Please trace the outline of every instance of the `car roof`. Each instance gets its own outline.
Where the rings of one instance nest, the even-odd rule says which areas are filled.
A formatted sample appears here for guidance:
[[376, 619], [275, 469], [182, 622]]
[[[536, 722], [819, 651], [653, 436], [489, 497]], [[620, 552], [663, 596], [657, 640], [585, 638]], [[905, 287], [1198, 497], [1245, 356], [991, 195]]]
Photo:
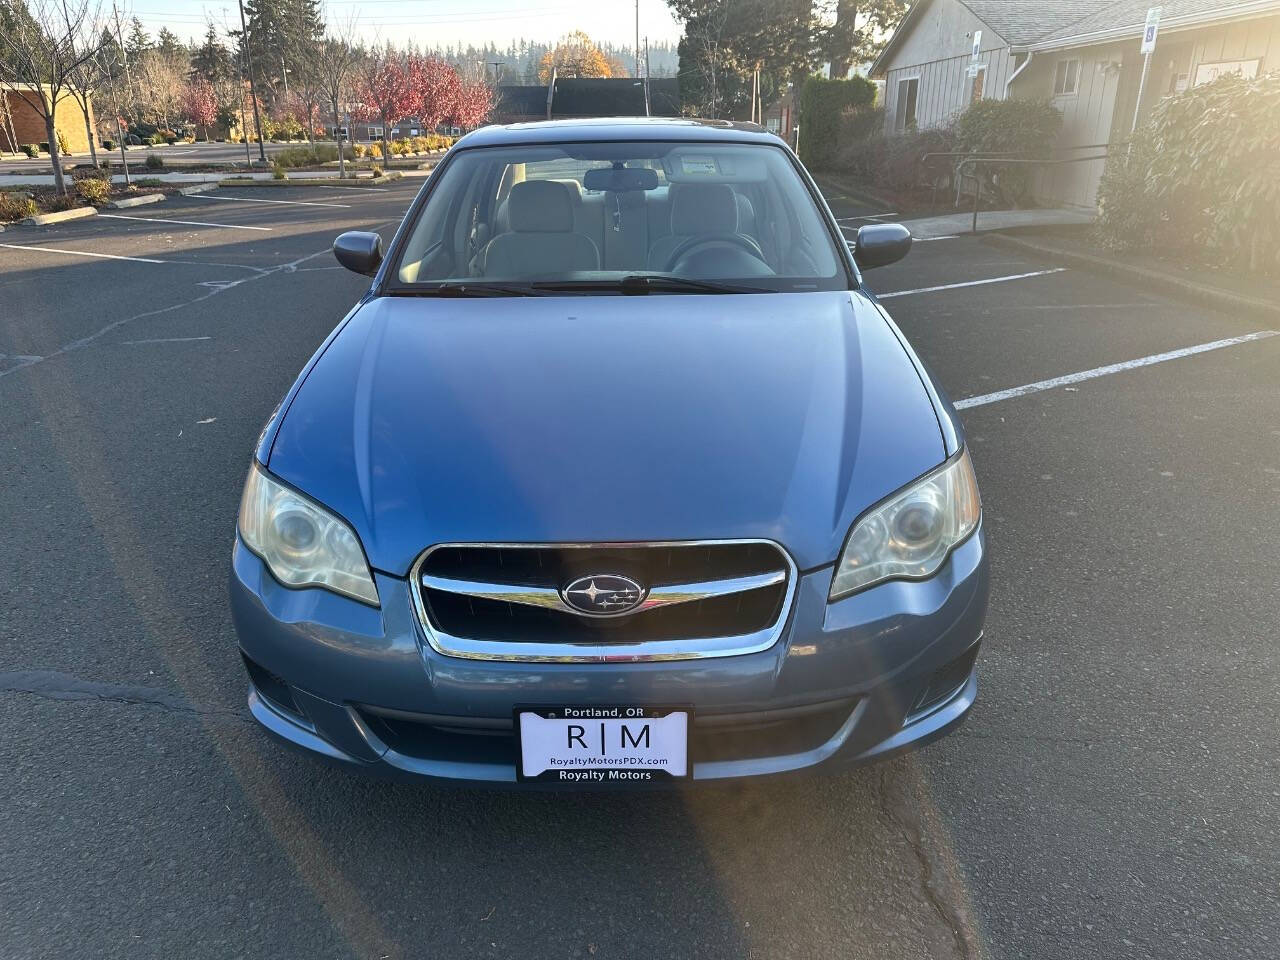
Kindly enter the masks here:
[[619, 118], [589, 118], [528, 122], [486, 126], [467, 134], [458, 141], [457, 147], [473, 147], [522, 144], [645, 140], [656, 141], [721, 142], [756, 142], [777, 145], [782, 142], [777, 136], [752, 123], [690, 118], [623, 117]]

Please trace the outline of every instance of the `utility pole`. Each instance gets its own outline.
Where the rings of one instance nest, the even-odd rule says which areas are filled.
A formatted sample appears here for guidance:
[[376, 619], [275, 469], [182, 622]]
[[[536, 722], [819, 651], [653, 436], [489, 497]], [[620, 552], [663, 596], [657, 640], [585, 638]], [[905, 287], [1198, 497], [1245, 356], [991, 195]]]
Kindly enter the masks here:
[[288, 90], [287, 77], [288, 69], [285, 62], [284, 54], [282, 52], [281, 57], [282, 76], [283, 88], [283, 95], [286, 102], [287, 103], [289, 95]]
[[263, 140], [253, 68], [251, 53], [249, 49], [248, 36], [244, 12], [243, 0], [238, 0], [240, 18], [242, 25], [241, 41], [247, 67], [256, 133], [258, 141], [261, 162], [266, 163], [265, 146]]
[[[118, 8], [113, 1], [113, 16], [116, 28], [117, 43], [120, 49], [122, 64], [125, 71], [126, 81], [126, 90], [131, 93], [132, 88], [128, 67], [127, 53], [123, 41]], [[125, 136], [120, 117], [120, 110], [116, 109], [116, 115], [117, 127], [121, 153], [123, 174], [126, 187], [132, 186], [127, 162]]]
[[645, 105], [645, 113], [646, 117], [651, 116], [651, 108], [649, 79], [650, 73], [648, 36], [644, 37], [644, 74], [643, 85]]
[[640, 21], [639, 0], [635, 0], [635, 77], [640, 78]]

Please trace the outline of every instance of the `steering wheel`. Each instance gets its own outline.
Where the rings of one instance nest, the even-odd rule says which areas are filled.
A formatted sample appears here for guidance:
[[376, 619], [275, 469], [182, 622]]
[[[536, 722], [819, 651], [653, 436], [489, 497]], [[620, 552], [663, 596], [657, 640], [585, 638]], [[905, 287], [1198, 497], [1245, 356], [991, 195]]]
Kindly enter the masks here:
[[764, 263], [764, 256], [758, 245], [751, 238], [738, 234], [724, 234], [711, 236], [693, 236], [679, 244], [668, 258], [664, 267], [665, 272], [671, 272], [680, 260], [687, 256], [691, 250], [701, 247], [731, 247], [745, 252]]

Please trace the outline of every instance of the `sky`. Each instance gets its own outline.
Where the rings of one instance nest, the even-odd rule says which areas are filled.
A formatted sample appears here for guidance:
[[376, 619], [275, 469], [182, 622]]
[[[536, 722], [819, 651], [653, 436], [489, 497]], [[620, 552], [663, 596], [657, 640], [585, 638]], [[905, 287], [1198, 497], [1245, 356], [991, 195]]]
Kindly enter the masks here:
[[[326, 0], [327, 17], [336, 23], [355, 13], [358, 33], [364, 41], [410, 43], [425, 47], [442, 47], [458, 43], [480, 45], [492, 40], [500, 47], [519, 37], [548, 42], [579, 28], [597, 40], [634, 46], [636, 7], [635, 0], [393, 0]], [[208, 17], [221, 28], [238, 25], [238, 7], [233, 0], [120, 0], [122, 14], [138, 16], [152, 36], [165, 26], [185, 40], [203, 35]], [[677, 41], [683, 31], [663, 0], [639, 0], [641, 38], [647, 35], [651, 41]]]

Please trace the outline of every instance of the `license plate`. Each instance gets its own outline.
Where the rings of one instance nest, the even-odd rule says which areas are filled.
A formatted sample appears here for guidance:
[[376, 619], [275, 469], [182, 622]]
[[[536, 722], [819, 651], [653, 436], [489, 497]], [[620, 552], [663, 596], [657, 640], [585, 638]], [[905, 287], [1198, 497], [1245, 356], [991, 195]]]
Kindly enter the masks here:
[[687, 777], [690, 713], [687, 708], [619, 707], [530, 707], [515, 710], [520, 756], [517, 779], [588, 785], [624, 785]]

